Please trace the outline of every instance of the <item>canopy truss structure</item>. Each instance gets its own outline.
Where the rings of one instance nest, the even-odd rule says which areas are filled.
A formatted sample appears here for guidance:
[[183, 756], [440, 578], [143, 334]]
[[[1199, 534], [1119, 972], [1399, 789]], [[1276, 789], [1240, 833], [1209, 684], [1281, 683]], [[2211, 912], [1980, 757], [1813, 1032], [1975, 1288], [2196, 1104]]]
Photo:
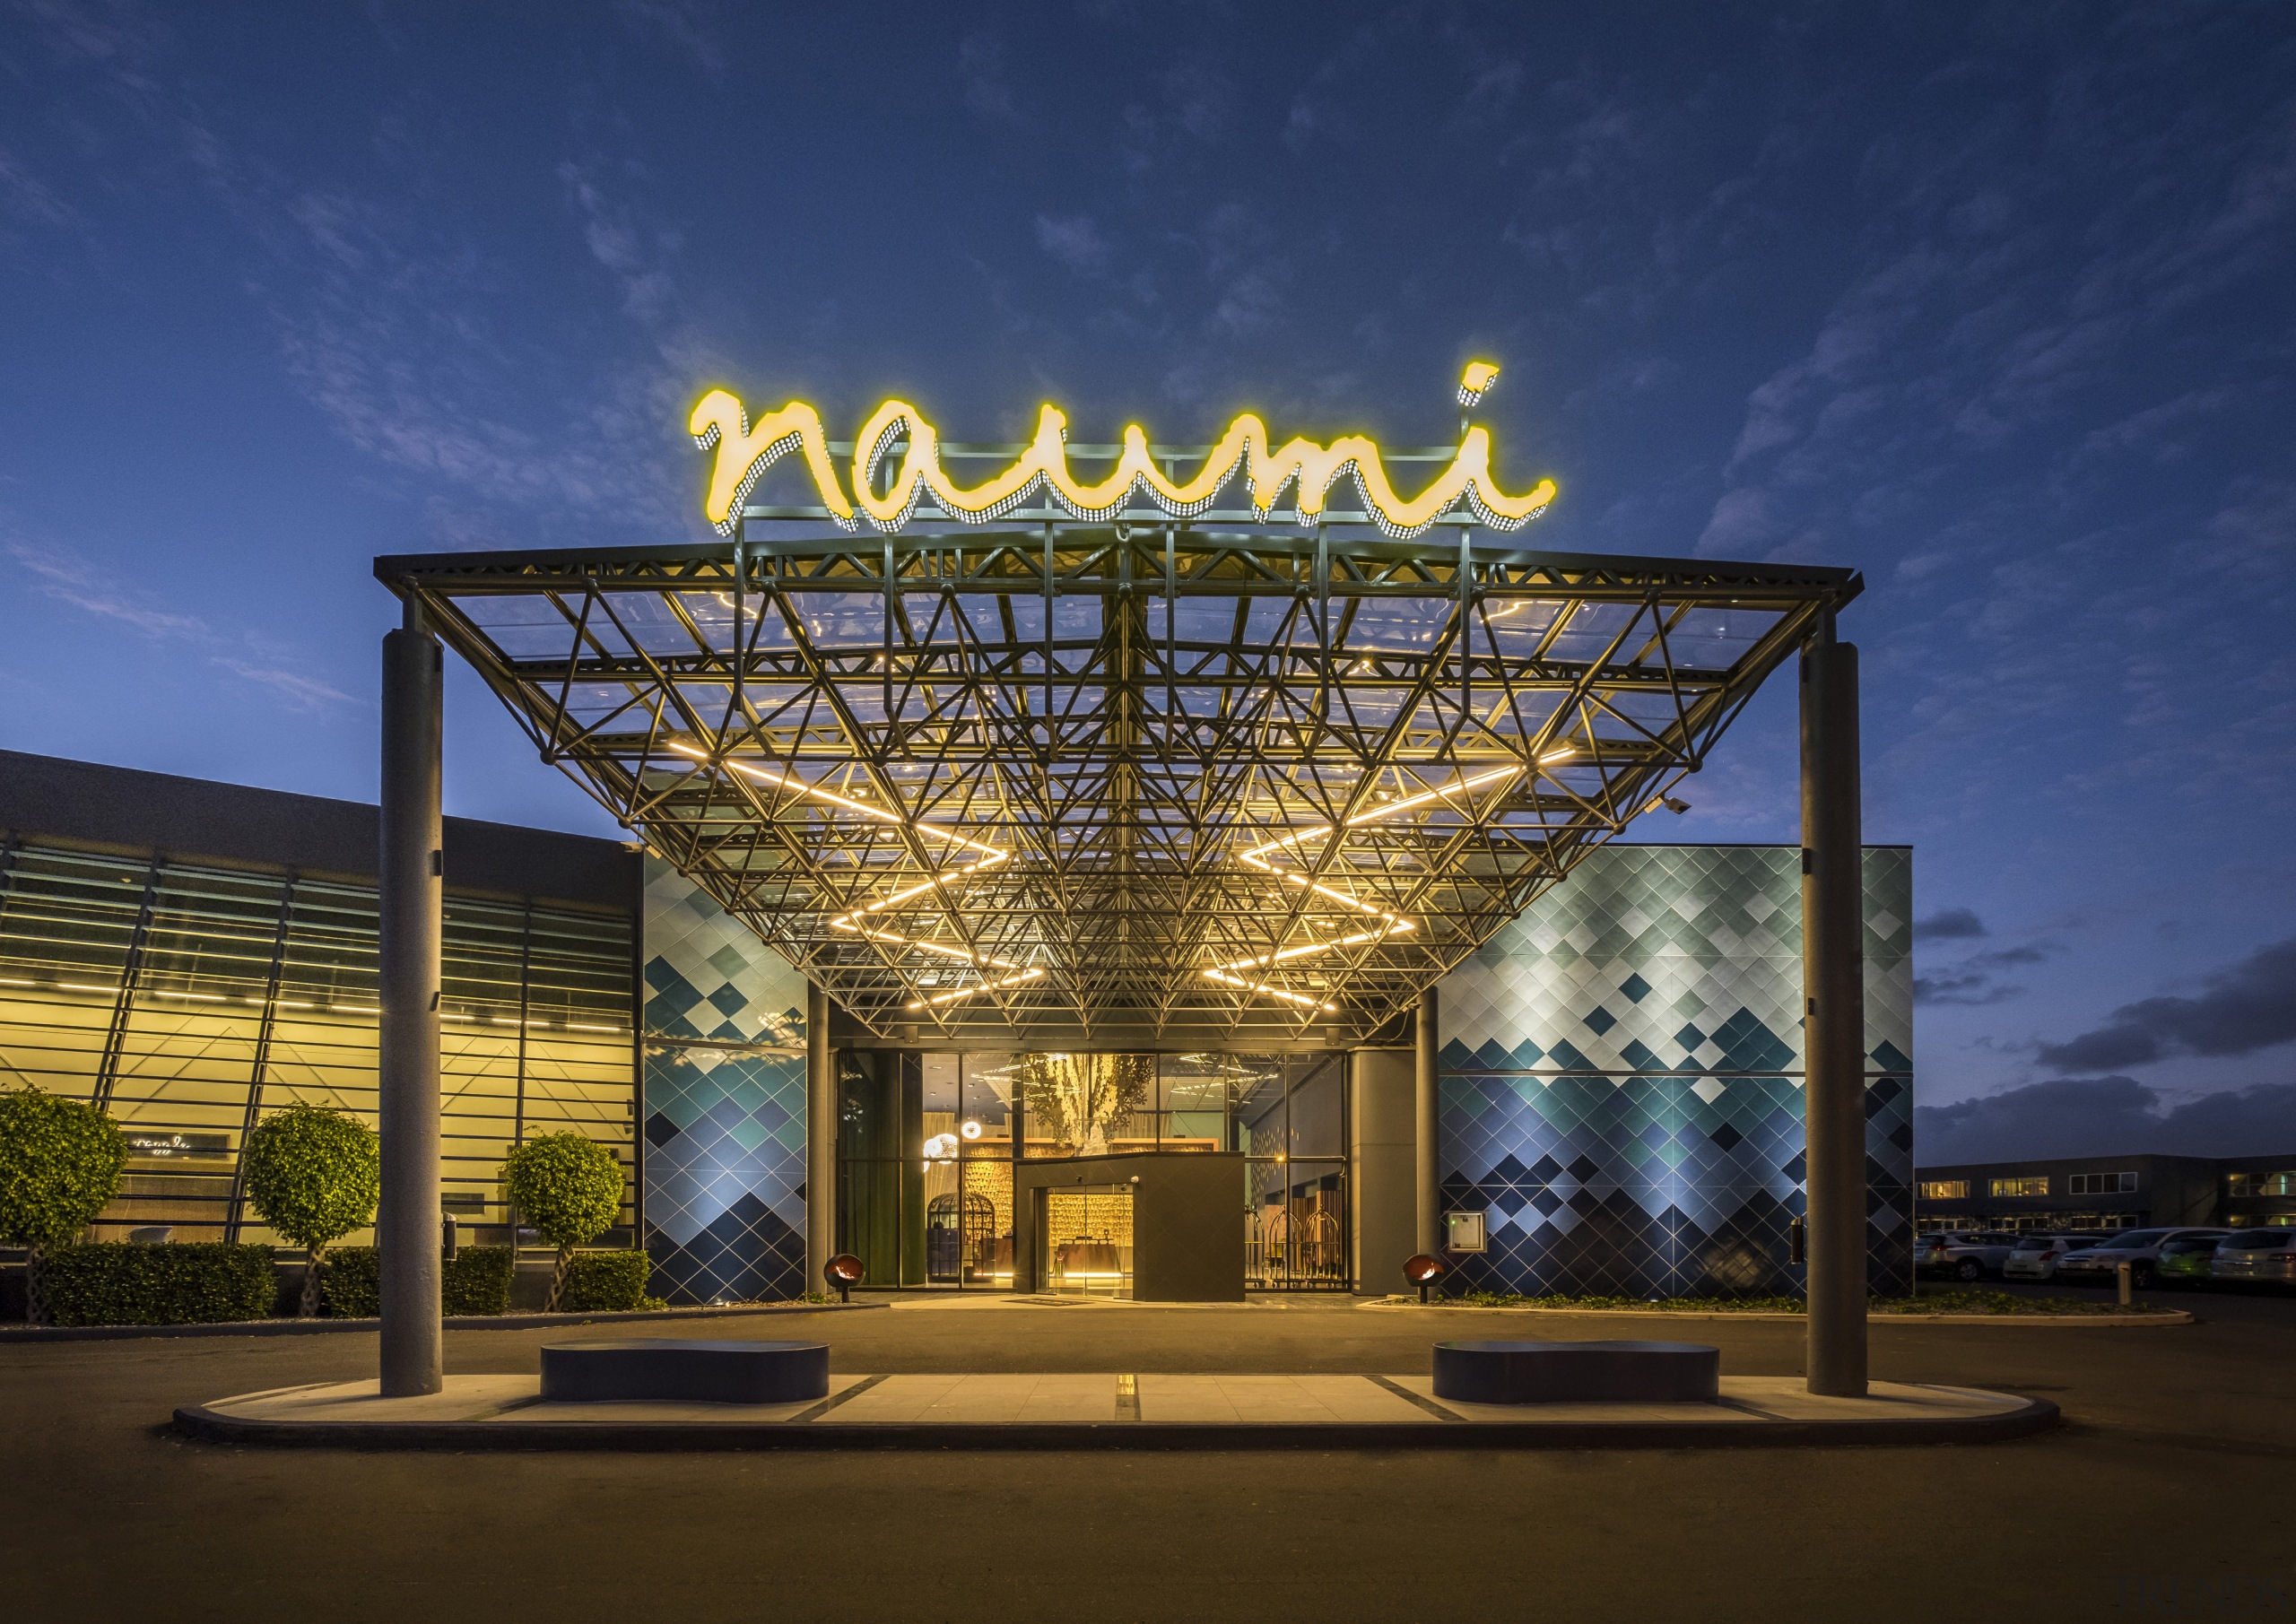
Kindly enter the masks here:
[[1223, 1046], [1361, 1042], [1571, 867], [1694, 772], [1761, 682], [1861, 585], [1844, 569], [1552, 553], [1481, 545], [1466, 525], [1403, 542], [1218, 521], [1091, 524], [1030, 513], [990, 527], [870, 538], [815, 534], [645, 548], [385, 557], [375, 569], [485, 679], [550, 760], [881, 1037], [969, 1045]]

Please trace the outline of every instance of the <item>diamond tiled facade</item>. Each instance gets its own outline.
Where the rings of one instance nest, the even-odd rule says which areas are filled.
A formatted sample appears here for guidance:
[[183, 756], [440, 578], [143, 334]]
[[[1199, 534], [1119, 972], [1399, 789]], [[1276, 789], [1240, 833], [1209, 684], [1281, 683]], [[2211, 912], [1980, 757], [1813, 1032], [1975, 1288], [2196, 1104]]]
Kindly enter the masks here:
[[[1445, 1210], [1486, 1211], [1487, 1251], [1455, 1257], [1457, 1287], [1500, 1292], [1668, 1296], [1799, 1294], [1801, 1271], [1788, 1263], [1787, 1223], [1804, 1211], [1799, 850], [1793, 847], [1602, 847], [1439, 983], [1440, 1160]], [[1869, 1282], [1877, 1293], [1911, 1290], [1911, 851], [1875, 847], [1864, 852]]]
[[804, 1291], [806, 983], [797, 972], [670, 865], [650, 855], [646, 860], [644, 938], [644, 1173], [646, 1242], [653, 1264], [653, 1290], [674, 1303], [787, 1298]]

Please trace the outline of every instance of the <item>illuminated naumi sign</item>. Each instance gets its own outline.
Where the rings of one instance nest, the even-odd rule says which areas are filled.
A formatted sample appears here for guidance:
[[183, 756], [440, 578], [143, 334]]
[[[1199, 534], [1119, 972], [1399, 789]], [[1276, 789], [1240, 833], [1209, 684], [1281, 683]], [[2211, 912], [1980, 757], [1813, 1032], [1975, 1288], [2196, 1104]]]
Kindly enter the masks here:
[[[842, 528], [856, 529], [864, 517], [881, 533], [901, 529], [927, 493], [947, 513], [966, 523], [993, 523], [1041, 490], [1075, 518], [1105, 519], [1118, 513], [1139, 493], [1174, 518], [1194, 518], [1241, 470], [1254, 511], [1265, 520], [1289, 487], [1302, 523], [1322, 517], [1330, 487], [1351, 475], [1368, 515], [1389, 535], [1420, 534], [1463, 499], [1483, 525], [1511, 531], [1537, 516], [1557, 494], [1551, 479], [1518, 496], [1501, 491], [1492, 477], [1490, 432], [1481, 426], [1465, 426], [1449, 465], [1417, 495], [1406, 498], [1394, 491], [1378, 445], [1365, 436], [1342, 436], [1325, 445], [1297, 437], [1274, 448], [1262, 419], [1249, 413], [1237, 416], [1190, 479], [1175, 481], [1155, 465], [1144, 430], [1127, 424], [1113, 471], [1095, 482], [1080, 481], [1069, 468], [1065, 415], [1053, 404], [1042, 405], [1035, 438], [1007, 467], [970, 488], [958, 485], [940, 465], [938, 432], [915, 406], [897, 399], [883, 402], [853, 440], [849, 495], [833, 462], [818, 411], [795, 401], [752, 423], [740, 400], [719, 388], [699, 400], [687, 424], [699, 447], [717, 453], [703, 510], [720, 534], [732, 534], [751, 489], [775, 462], [794, 451], [802, 460], [826, 511]], [[1457, 391], [1462, 406], [1472, 406], [1498, 378], [1498, 367], [1480, 360], [1466, 368]], [[906, 439], [906, 448], [886, 491], [877, 491], [879, 468], [895, 444]]]

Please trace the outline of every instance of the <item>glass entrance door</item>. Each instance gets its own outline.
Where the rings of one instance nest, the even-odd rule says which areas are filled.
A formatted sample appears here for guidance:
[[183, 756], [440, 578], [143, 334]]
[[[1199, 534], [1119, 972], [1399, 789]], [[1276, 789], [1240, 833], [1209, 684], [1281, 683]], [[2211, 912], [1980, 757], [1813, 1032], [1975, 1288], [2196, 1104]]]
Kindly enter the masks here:
[[1053, 1294], [1108, 1297], [1128, 1299], [1133, 1296], [1133, 1191], [1128, 1184], [1039, 1190], [1039, 1234], [1043, 1237], [1046, 1290]]

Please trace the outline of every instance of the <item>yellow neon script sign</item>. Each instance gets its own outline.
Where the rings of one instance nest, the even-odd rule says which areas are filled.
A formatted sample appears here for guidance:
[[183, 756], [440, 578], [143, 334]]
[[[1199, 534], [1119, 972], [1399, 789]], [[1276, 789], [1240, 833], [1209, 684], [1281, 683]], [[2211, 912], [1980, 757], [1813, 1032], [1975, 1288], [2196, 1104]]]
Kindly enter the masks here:
[[[1096, 483], [1081, 482], [1068, 467], [1065, 414], [1044, 404], [1035, 439], [1008, 467], [970, 488], [958, 486], [940, 465], [938, 432], [912, 404], [888, 399], [873, 413], [856, 438], [848, 496], [831, 461], [820, 416], [812, 405], [795, 401], [752, 423], [740, 400], [725, 390], [711, 390], [697, 403], [688, 424], [699, 447], [718, 452], [703, 510], [720, 534], [731, 534], [751, 491], [771, 465], [793, 450], [800, 455], [826, 510], [843, 528], [855, 529], [863, 517], [882, 533], [902, 528], [926, 493], [959, 520], [978, 524], [1001, 518], [1041, 488], [1068, 514], [1084, 519], [1109, 518], [1140, 491], [1174, 518], [1191, 518], [1203, 512], [1241, 467], [1254, 511], [1265, 521], [1287, 487], [1294, 488], [1299, 518], [1310, 523], [1322, 516], [1330, 486], [1351, 474], [1368, 514], [1391, 536], [1418, 535], [1464, 497], [1479, 522], [1494, 529], [1514, 530], [1537, 516], [1557, 494], [1552, 479], [1520, 495], [1508, 495], [1492, 480], [1489, 430], [1469, 426], [1448, 467], [1416, 496], [1406, 499], [1392, 489], [1377, 444], [1363, 436], [1342, 436], [1326, 446], [1298, 437], [1272, 450], [1265, 424], [1254, 413], [1237, 416], [1192, 478], [1176, 483], [1154, 465], [1144, 430], [1127, 424], [1115, 470]], [[1459, 386], [1462, 404], [1471, 404], [1497, 379], [1498, 368], [1480, 360], [1468, 367]], [[890, 447], [905, 434], [908, 446], [888, 490], [878, 493], [876, 473]]]

